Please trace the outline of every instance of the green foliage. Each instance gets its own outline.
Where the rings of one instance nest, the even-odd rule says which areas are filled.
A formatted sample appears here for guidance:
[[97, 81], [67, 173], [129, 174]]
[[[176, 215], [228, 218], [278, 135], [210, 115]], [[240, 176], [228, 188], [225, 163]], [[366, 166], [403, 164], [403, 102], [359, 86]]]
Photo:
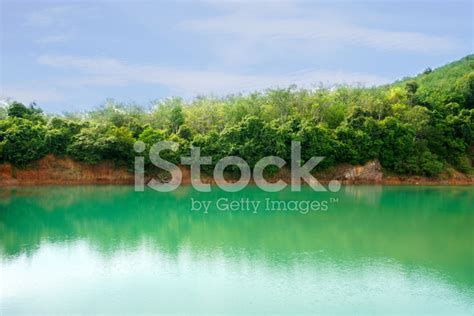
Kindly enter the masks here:
[[[439, 108], [450, 102], [461, 102], [465, 108], [472, 108], [470, 96], [472, 97], [472, 90], [474, 66], [474, 55], [469, 55], [457, 61], [441, 67], [435, 70], [426, 71], [412, 79], [408, 82], [416, 82], [418, 86], [415, 96], [422, 102], [430, 108]], [[406, 81], [400, 81], [397, 85], [404, 85]]]
[[410, 170], [406, 166], [406, 162], [410, 156], [414, 143], [414, 138], [415, 134], [413, 128], [406, 124], [401, 123], [396, 119], [392, 117], [389, 117], [380, 122], [381, 134], [381, 146], [379, 152], [379, 156], [380, 162], [383, 167], [398, 173], [410, 173]]
[[459, 102], [465, 104], [465, 108], [470, 109], [474, 109], [474, 71], [472, 71], [457, 80], [455, 88], [456, 98]]
[[79, 134], [75, 135], [72, 139], [71, 144], [68, 146], [67, 151], [68, 155], [77, 160], [86, 162], [91, 163], [96, 163], [103, 159], [104, 146], [103, 137], [106, 132], [106, 128], [102, 126], [95, 126], [91, 127], [83, 128]]
[[248, 116], [236, 125], [228, 127], [221, 133], [219, 142], [223, 155], [229, 155], [238, 156], [246, 160], [249, 165], [253, 167], [257, 161], [271, 154], [271, 148], [273, 148], [273, 143], [272, 134], [262, 119], [255, 116]]
[[181, 125], [178, 130], [177, 135], [181, 138], [187, 141], [192, 141], [193, 137], [193, 133], [191, 129], [186, 125]]
[[18, 166], [23, 167], [29, 163], [42, 157], [47, 153], [47, 149], [45, 141], [46, 130], [44, 126], [35, 123], [26, 119], [13, 116], [5, 120], [0, 121], [0, 145], [2, 157], [2, 160], [10, 162]]
[[157, 129], [155, 129], [151, 127], [147, 127], [140, 135], [138, 139], [149, 145], [152, 145], [160, 141], [164, 141], [166, 138], [166, 134], [163, 130]]
[[133, 147], [134, 139], [131, 133], [127, 128], [105, 125], [95, 125], [95, 126], [83, 128], [78, 134], [72, 137], [71, 143], [67, 149], [67, 153], [76, 160], [92, 163], [96, 163], [102, 160], [112, 160], [118, 163], [125, 163], [129, 164], [132, 162], [133, 152]]
[[[187, 103], [182, 98], [171, 98], [158, 102], [148, 111], [134, 104], [128, 105], [109, 100], [102, 106], [86, 114], [69, 114], [61, 116], [46, 116], [33, 104], [28, 106], [15, 102], [0, 108], [0, 160], [23, 166], [47, 154], [66, 155], [78, 160], [93, 163], [108, 160], [132, 166], [134, 157], [133, 144], [138, 139], [146, 144], [144, 155], [149, 163], [148, 153], [153, 144], [165, 140], [178, 142], [178, 151], [162, 151], [163, 158], [178, 164], [182, 155], [188, 155], [190, 146], [200, 146], [202, 156], [211, 156], [214, 164], [224, 156], [235, 155], [243, 158], [252, 166], [264, 156], [275, 155], [289, 161], [292, 139], [302, 142], [302, 160], [306, 161], [314, 156], [325, 156], [319, 167], [324, 168], [340, 163], [362, 164], [371, 159], [378, 159], [383, 167], [396, 173], [435, 176], [447, 166], [466, 172], [472, 172], [474, 129], [474, 54], [434, 70], [430, 68], [414, 78], [409, 78], [390, 85], [370, 88], [350, 87], [299, 89], [294, 86], [284, 89], [270, 89], [245, 95], [240, 94], [223, 97], [199, 97]], [[213, 170], [211, 165], [204, 170]]]
[[[138, 140], [144, 142], [146, 145], [146, 150], [144, 154], [146, 159], [146, 163], [150, 164], [149, 154], [151, 146], [161, 141], [174, 141], [180, 144], [180, 149], [185, 145], [181, 138], [175, 135], [168, 136], [165, 130], [157, 129], [150, 127], [148, 127], [139, 135]], [[180, 155], [182, 151], [178, 150], [178, 151], [165, 150], [159, 155], [163, 158], [176, 164], [180, 162]]]
[[302, 150], [301, 157], [305, 162], [315, 156], [322, 156], [326, 158], [318, 164], [318, 167], [322, 168], [330, 166], [334, 164], [336, 151], [335, 141], [332, 137], [330, 131], [325, 128], [306, 122], [301, 127], [301, 128], [296, 135], [295, 140], [300, 141]]
[[0, 104], [0, 120], [3, 120], [7, 118], [8, 114], [7, 107], [5, 106], [1, 106]]
[[[213, 130], [208, 133], [204, 134], [197, 134], [194, 138], [192, 144], [193, 146], [201, 148], [201, 156], [208, 156], [212, 157], [214, 163], [220, 159], [225, 156], [223, 148], [221, 146], [221, 139], [220, 135], [217, 131]], [[204, 165], [202, 166], [202, 170], [207, 173], [211, 175], [213, 167]]]
[[31, 106], [27, 107], [21, 103], [17, 102], [14, 102], [9, 105], [7, 109], [7, 113], [8, 117], [15, 118], [22, 118], [35, 121], [38, 120], [42, 120], [42, 110], [38, 108], [37, 108], [35, 103], [30, 104], [30, 105]]
[[176, 106], [171, 110], [169, 119], [169, 123], [168, 127], [169, 129], [172, 133], [176, 133], [180, 127], [182, 125], [183, 125], [185, 120], [184, 117], [181, 106]]
[[363, 130], [353, 128], [349, 126], [344, 125], [337, 128], [335, 132], [337, 142], [336, 148], [337, 154], [336, 152], [337, 161], [346, 162], [353, 164], [364, 164], [367, 160], [378, 157], [378, 139], [374, 140]]
[[58, 117], [53, 117], [50, 121], [47, 126], [47, 130], [45, 138], [47, 149], [48, 147], [49, 152], [59, 156], [62, 156], [66, 154], [67, 148], [71, 142], [73, 136], [79, 133], [84, 124], [81, 124], [76, 122], [63, 119]]

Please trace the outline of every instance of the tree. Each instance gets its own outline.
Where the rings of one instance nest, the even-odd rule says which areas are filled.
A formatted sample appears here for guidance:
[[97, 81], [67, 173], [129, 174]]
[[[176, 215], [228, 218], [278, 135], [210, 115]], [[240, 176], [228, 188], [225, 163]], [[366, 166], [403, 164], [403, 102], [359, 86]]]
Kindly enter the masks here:
[[408, 104], [413, 105], [417, 104], [418, 100], [416, 94], [417, 91], [419, 86], [417, 82], [413, 80], [412, 81], [408, 81], [405, 86], [406, 92], [407, 94]]
[[176, 133], [181, 125], [184, 124], [185, 121], [181, 106], [176, 106], [171, 110], [169, 120], [169, 129], [172, 133]]
[[97, 125], [95, 126], [87, 127], [82, 129], [78, 134], [72, 137], [72, 141], [67, 150], [67, 154], [73, 158], [79, 161], [83, 161], [89, 163], [97, 163], [103, 159], [104, 159], [104, 151], [105, 151], [103, 138], [106, 133], [107, 127], [103, 125]]
[[324, 168], [332, 165], [335, 163], [336, 145], [334, 140], [328, 130], [322, 127], [313, 125], [306, 121], [296, 135], [295, 140], [301, 141], [301, 149], [302, 147], [301, 157], [305, 162], [315, 156], [321, 156], [325, 158], [318, 164], [317, 168]]
[[71, 144], [73, 136], [79, 133], [84, 124], [57, 117], [53, 117], [49, 122], [46, 127], [47, 131], [46, 130], [45, 141], [49, 152], [57, 155], [62, 156], [66, 154], [68, 146]]
[[472, 71], [457, 80], [455, 89], [457, 94], [457, 98], [464, 108], [469, 109], [474, 109], [474, 71]]
[[130, 131], [125, 127], [118, 127], [103, 124], [99, 125], [96, 125], [82, 129], [79, 134], [72, 136], [72, 141], [66, 152], [75, 159], [78, 160], [90, 163], [96, 163], [102, 160], [111, 160], [120, 164], [132, 164], [134, 138], [132, 136]]
[[42, 114], [42, 110], [38, 108], [37, 108], [35, 103], [30, 104], [30, 105], [31, 106], [27, 107], [21, 103], [17, 102], [12, 102], [9, 106], [7, 110], [7, 113], [9, 117], [23, 118], [26, 119], [33, 120], [37, 120], [42, 119], [41, 114]]
[[46, 131], [44, 127], [26, 119], [13, 116], [8, 119], [0, 122], [0, 144], [3, 160], [18, 166], [23, 167], [31, 162], [41, 158], [47, 153], [47, 149], [45, 141], [45, 137]]
[[427, 67], [423, 72], [422, 74], [425, 75], [430, 74], [432, 71], [433, 70], [429, 67]]
[[381, 128], [382, 132], [381, 139], [381, 147], [379, 151], [379, 159], [382, 166], [390, 170], [400, 173], [406, 173], [409, 171], [406, 167], [406, 161], [410, 156], [412, 151], [415, 133], [413, 129], [409, 125], [401, 123], [396, 119], [392, 117], [384, 119], [381, 123]]
[[379, 159], [384, 168], [402, 174], [434, 175], [447, 166], [470, 172], [474, 153], [473, 99], [474, 91], [474, 54], [458, 61], [391, 84], [372, 88], [341, 86], [331, 88], [299, 89], [294, 86], [284, 89], [270, 89], [266, 91], [220, 97], [198, 97], [188, 103], [180, 98], [169, 98], [159, 102], [149, 112], [134, 104], [123, 104], [110, 100], [98, 109], [84, 114], [46, 115], [34, 104], [27, 106], [17, 102], [0, 108], [0, 156], [2, 160], [25, 165], [47, 153], [68, 156], [78, 160], [94, 163], [104, 160], [110, 160], [131, 165], [134, 154], [132, 146], [136, 139], [146, 142], [146, 156], [151, 146], [159, 141], [172, 140], [179, 144], [178, 152], [164, 151], [162, 156], [178, 164], [180, 155], [188, 153], [190, 144], [201, 147], [201, 155], [212, 157], [214, 162], [228, 155], [237, 155], [245, 159], [252, 166], [261, 158], [268, 155], [276, 155], [287, 161], [291, 158], [291, 140], [301, 140], [304, 161], [315, 155], [327, 156], [320, 166], [327, 167], [340, 163], [360, 164], [372, 159]]
[[190, 128], [186, 125], [181, 125], [177, 133], [178, 136], [183, 139], [187, 141], [191, 141], [193, 137], [193, 134]]
[[[150, 155], [149, 155], [151, 147], [159, 142], [164, 141], [174, 141], [181, 144], [182, 139], [178, 137], [168, 136], [164, 130], [159, 129], [155, 129], [151, 127], [147, 127], [139, 137], [138, 140], [143, 141], [146, 145], [146, 150], [144, 154], [145, 156], [145, 161], [148, 165], [151, 163], [150, 159]], [[176, 164], [180, 163], [181, 152], [179, 147], [178, 151], [164, 150], [160, 155], [162, 158], [167, 160]]]
[[249, 116], [236, 125], [226, 128], [221, 134], [220, 145], [227, 151], [228, 155], [236, 155], [246, 160], [249, 165], [253, 167], [257, 161], [271, 153], [269, 149], [273, 148], [272, 140], [265, 123], [262, 119], [254, 116]]

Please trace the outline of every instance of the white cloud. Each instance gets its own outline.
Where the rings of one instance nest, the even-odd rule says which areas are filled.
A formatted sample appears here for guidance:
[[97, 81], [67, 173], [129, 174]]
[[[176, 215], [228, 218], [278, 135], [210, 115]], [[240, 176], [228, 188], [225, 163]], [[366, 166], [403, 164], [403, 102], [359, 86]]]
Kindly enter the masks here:
[[5, 102], [5, 100], [11, 100], [18, 101], [23, 103], [28, 104], [32, 102], [40, 102], [59, 101], [64, 99], [63, 95], [56, 91], [52, 90], [24, 88], [18, 87], [1, 87], [0, 92], [0, 102]]
[[96, 18], [99, 16], [96, 8], [92, 6], [85, 7], [77, 4], [45, 7], [45, 8], [39, 10], [26, 13], [24, 17], [24, 24], [35, 31], [30, 33], [37, 37], [32, 40], [35, 42], [43, 45], [57, 43], [62, 43], [72, 39], [75, 34], [79, 32], [85, 19]]
[[65, 24], [67, 21], [67, 16], [75, 9], [71, 6], [57, 6], [55, 7], [51, 7], [39, 10], [31, 13], [26, 16], [26, 24], [30, 26], [37, 27], [44, 27], [59, 26]]
[[292, 84], [303, 86], [322, 84], [328, 85], [341, 84], [351, 84], [374, 85], [390, 82], [389, 80], [375, 75], [355, 73], [349, 73], [341, 71], [329, 71], [309, 69], [287, 74], [271, 75], [264, 74], [260, 75], [252, 74], [229, 73], [220, 71], [209, 71], [187, 70], [151, 65], [136, 65], [124, 63], [116, 59], [108, 58], [86, 58], [70, 56], [57, 56], [43, 55], [38, 58], [39, 64], [76, 70], [79, 73], [77, 77], [61, 80], [60, 84], [71, 86], [81, 86], [85, 85], [96, 86], [122, 86], [134, 83], [153, 84], [164, 86], [175, 92], [193, 95], [214, 93], [219, 94], [235, 93], [262, 89], [272, 87], [286, 87]]
[[313, 44], [316, 48], [328, 45], [338, 46], [351, 45], [364, 46], [384, 50], [393, 50], [410, 51], [426, 53], [453, 50], [457, 45], [451, 38], [423, 34], [418, 32], [396, 31], [360, 26], [343, 20], [335, 15], [320, 14], [313, 18], [303, 17], [273, 16], [260, 15], [253, 12], [249, 13], [234, 13], [210, 18], [189, 20], [181, 22], [181, 28], [198, 33], [214, 35], [229, 35], [234, 36], [234, 40], [240, 41], [244, 39], [254, 41], [255, 45], [262, 42], [278, 45], [289, 40], [293, 41], [298, 40]]
[[36, 43], [43, 44], [61, 43], [65, 42], [71, 38], [71, 35], [69, 34], [52, 34], [54, 35], [50, 35], [44, 36], [35, 40]]

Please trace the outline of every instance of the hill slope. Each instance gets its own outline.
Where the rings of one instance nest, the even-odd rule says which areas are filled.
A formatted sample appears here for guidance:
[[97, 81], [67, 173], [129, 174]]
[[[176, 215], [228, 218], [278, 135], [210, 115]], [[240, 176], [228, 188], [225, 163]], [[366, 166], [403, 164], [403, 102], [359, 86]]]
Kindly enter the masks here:
[[[209, 173], [217, 161], [225, 156], [234, 155], [241, 157], [252, 167], [265, 156], [278, 156], [289, 162], [291, 158], [291, 141], [301, 142], [301, 158], [305, 161], [315, 156], [326, 157], [315, 169], [323, 170], [342, 164], [360, 165], [377, 158], [386, 173], [402, 175], [434, 176], [454, 168], [465, 173], [472, 172], [474, 129], [474, 54], [460, 60], [434, 70], [386, 86], [370, 88], [353, 87], [323, 88], [308, 90], [291, 87], [284, 89], [271, 89], [246, 95], [231, 95], [223, 98], [200, 97], [188, 102], [178, 97], [160, 101], [150, 110], [133, 105], [110, 102], [89, 113], [64, 116], [47, 116], [35, 105], [28, 106], [15, 102], [0, 112], [0, 162], [7, 162], [20, 167], [25, 167], [49, 154], [91, 164], [109, 161], [132, 168], [135, 154], [133, 145], [137, 141], [145, 142], [146, 169], [154, 168], [148, 156], [151, 146], [159, 141], [172, 141], [176, 143], [176, 151], [167, 150], [163, 153], [166, 159], [177, 164], [182, 156], [190, 156], [190, 146], [200, 146], [202, 155], [212, 157], [212, 165], [203, 168]], [[238, 173], [236, 167], [228, 171]], [[271, 167], [269, 173], [276, 172]]]
[[[428, 104], [440, 106], [449, 102], [470, 102], [465, 106], [468, 108], [474, 108], [472, 96], [474, 92], [474, 53], [461, 59], [432, 70], [429, 68], [422, 73], [412, 78], [406, 78], [401, 81], [395, 83], [396, 86], [405, 85], [410, 82], [416, 82], [419, 87], [416, 93], [418, 98]], [[463, 94], [469, 94], [471, 99], [464, 99]]]

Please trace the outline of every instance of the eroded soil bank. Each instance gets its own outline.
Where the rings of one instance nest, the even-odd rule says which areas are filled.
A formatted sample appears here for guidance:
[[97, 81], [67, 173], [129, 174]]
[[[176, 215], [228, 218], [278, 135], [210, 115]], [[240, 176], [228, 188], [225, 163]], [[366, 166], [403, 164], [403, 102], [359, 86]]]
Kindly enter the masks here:
[[[123, 167], [118, 167], [112, 162], [103, 162], [93, 165], [75, 161], [68, 158], [64, 158], [48, 155], [25, 169], [17, 168], [8, 163], [0, 164], [0, 186], [48, 185], [104, 184], [134, 184], [134, 174]], [[409, 184], [432, 185], [474, 185], [474, 176], [453, 171], [449, 174], [445, 173], [433, 178], [414, 176], [401, 176], [385, 175], [378, 161], [369, 162], [362, 166], [355, 166], [344, 164], [315, 174], [316, 178], [323, 183], [336, 179], [346, 184]], [[272, 182], [281, 179], [290, 183], [290, 170], [282, 169], [268, 181]], [[191, 184], [189, 169], [182, 167], [183, 175], [182, 184]], [[208, 183], [214, 182], [211, 177], [202, 176], [202, 181]]]

